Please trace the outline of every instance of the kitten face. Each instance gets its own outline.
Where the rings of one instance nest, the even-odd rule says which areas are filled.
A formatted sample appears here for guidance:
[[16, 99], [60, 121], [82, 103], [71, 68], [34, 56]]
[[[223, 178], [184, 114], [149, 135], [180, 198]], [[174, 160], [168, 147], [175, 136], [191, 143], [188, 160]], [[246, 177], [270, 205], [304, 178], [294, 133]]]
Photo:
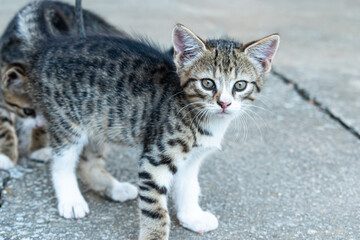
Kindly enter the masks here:
[[254, 68], [247, 58], [241, 53], [239, 48], [235, 48], [235, 44], [231, 42], [223, 42], [219, 44], [229, 44], [232, 49], [222, 49], [223, 46], [212, 46], [206, 53], [183, 72], [183, 76], [186, 75], [186, 78], [195, 80], [190, 82], [184, 89], [188, 96], [191, 102], [201, 102], [200, 105], [213, 115], [224, 117], [233, 117], [240, 113], [243, 101], [251, 102], [252, 98], [251, 96], [257, 92], [256, 86], [257, 74]]
[[176, 25], [173, 36], [175, 53], [175, 62], [180, 79], [185, 92], [192, 103], [197, 106], [199, 110], [204, 112], [203, 115], [208, 115], [227, 118], [232, 118], [241, 113], [246, 105], [252, 102], [255, 96], [260, 90], [263, 85], [263, 75], [270, 70], [271, 62], [279, 44], [279, 35], [273, 35], [249, 44], [245, 46], [234, 41], [228, 40], [213, 40], [205, 41], [199, 38], [188, 29], [181, 25]]
[[19, 116], [23, 118], [35, 118], [36, 114], [29, 97], [25, 92], [23, 84], [24, 80], [25, 80], [24, 69], [21, 65], [15, 64], [9, 64], [3, 68], [1, 77], [2, 81], [1, 86], [5, 103], [7, 107], [10, 111], [15, 112]]

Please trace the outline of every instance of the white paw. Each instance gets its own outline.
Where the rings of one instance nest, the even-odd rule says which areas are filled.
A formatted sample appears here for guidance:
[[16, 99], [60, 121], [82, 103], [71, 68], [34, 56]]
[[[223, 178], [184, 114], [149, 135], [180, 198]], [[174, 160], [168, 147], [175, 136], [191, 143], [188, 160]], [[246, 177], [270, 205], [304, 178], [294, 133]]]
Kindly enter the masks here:
[[123, 201], [131, 200], [136, 198], [138, 194], [138, 192], [137, 188], [133, 185], [129, 183], [123, 182], [125, 183], [122, 183], [115, 181], [112, 190], [109, 197], [113, 200], [116, 201], [125, 202]]
[[177, 216], [182, 226], [190, 230], [201, 234], [215, 229], [218, 227], [218, 221], [217, 219], [212, 213], [203, 211], [201, 209], [196, 211], [180, 212], [177, 215]]
[[15, 165], [13, 161], [7, 156], [1, 153], [0, 154], [0, 169], [6, 169], [13, 168]]
[[77, 219], [82, 218], [88, 215], [89, 211], [88, 205], [82, 196], [76, 198], [72, 197], [72, 199], [65, 199], [59, 200], [58, 208], [60, 216], [64, 217], [65, 218], [72, 218]]
[[45, 162], [51, 161], [50, 160], [52, 157], [52, 148], [48, 147], [44, 147], [46, 148], [42, 148], [31, 153], [30, 158], [31, 159], [37, 160]]

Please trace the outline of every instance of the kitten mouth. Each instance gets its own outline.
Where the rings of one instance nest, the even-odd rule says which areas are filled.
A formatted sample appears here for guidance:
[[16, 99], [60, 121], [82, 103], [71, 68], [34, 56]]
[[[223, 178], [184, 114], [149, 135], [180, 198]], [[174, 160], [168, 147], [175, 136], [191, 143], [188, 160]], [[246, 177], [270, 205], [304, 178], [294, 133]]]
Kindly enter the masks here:
[[222, 109], [222, 110], [217, 113], [219, 115], [230, 115], [230, 112]]

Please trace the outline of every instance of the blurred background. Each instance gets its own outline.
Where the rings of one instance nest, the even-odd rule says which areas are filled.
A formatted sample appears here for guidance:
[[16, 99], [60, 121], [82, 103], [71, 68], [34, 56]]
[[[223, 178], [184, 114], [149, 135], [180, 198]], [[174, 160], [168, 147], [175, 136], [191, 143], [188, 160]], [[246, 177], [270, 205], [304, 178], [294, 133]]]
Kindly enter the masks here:
[[[129, 0], [83, 0], [83, 8], [92, 10], [117, 27], [131, 33], [148, 36], [166, 48], [170, 47], [172, 28], [177, 23], [182, 23], [202, 38], [229, 37], [245, 42], [255, 40], [276, 32], [281, 36], [280, 47], [263, 93], [263, 97], [255, 103], [261, 108], [254, 108], [247, 118], [247, 127], [235, 122], [228, 132], [222, 150], [210, 157], [204, 165], [200, 175], [202, 190], [201, 204], [204, 208], [214, 213], [219, 219], [219, 229], [201, 236], [182, 229], [171, 206], [172, 226], [171, 239], [217, 239], [221, 240], [254, 239], [360, 239], [360, 35], [360, 0], [354, 0], [235, 0], [196, 0], [161, 0], [151, 1]], [[6, 195], [5, 203], [0, 210], [0, 239], [19, 239], [29, 237], [44, 239], [136, 239], [137, 227], [136, 202], [122, 204], [106, 201], [82, 185], [82, 189], [92, 211], [89, 217], [74, 223], [57, 216], [56, 203], [46, 165], [38, 165], [30, 170], [17, 169], [27, 174], [9, 184], [10, 193]], [[107, 156], [109, 170], [119, 179], [136, 182], [136, 155], [116, 146]], [[3, 31], [14, 14], [29, 1], [21, 0], [0, 0], [0, 31]]]

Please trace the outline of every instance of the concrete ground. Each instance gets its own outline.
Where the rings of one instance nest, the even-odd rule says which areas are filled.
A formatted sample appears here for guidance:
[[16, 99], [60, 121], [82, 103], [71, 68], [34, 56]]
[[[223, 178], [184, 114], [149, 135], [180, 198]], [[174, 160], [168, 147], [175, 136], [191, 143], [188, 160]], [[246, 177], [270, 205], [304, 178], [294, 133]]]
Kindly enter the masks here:
[[[214, 239], [218, 240], [253, 239], [355, 239], [360, 239], [360, 36], [360, 2], [355, 0], [337, 1], [318, 0], [291, 1], [281, 0], [197, 1], [183, 0], [179, 1], [85, 0], [82, 6], [95, 11], [115, 25], [127, 31], [148, 35], [166, 47], [170, 47], [172, 26], [180, 21], [202, 37], [228, 36], [246, 41], [250, 41], [278, 31], [282, 38], [279, 52], [274, 62], [274, 68], [268, 79], [263, 95], [256, 103], [252, 115], [247, 117], [247, 132], [237, 121], [229, 130], [223, 143], [223, 150], [208, 159], [203, 166], [200, 176], [202, 190], [201, 205], [219, 218], [219, 228], [212, 232], [199, 235], [183, 229], [179, 224], [171, 207], [172, 221], [171, 239]], [[3, 203], [0, 209], [0, 239], [137, 239], [138, 217], [135, 201], [120, 204], [105, 200], [82, 185], [83, 193], [90, 206], [91, 212], [88, 217], [80, 220], [66, 220], [59, 217], [49, 175], [48, 165], [29, 161], [11, 171], [12, 177], [7, 183], [2, 199]], [[116, 148], [108, 150], [107, 167], [118, 179], [136, 182], [136, 151]], [[15, 11], [28, 1], [1, 1], [0, 14], [0, 30], [3, 30]], [[0, 172], [0, 186], [6, 178], [5, 173]]]

